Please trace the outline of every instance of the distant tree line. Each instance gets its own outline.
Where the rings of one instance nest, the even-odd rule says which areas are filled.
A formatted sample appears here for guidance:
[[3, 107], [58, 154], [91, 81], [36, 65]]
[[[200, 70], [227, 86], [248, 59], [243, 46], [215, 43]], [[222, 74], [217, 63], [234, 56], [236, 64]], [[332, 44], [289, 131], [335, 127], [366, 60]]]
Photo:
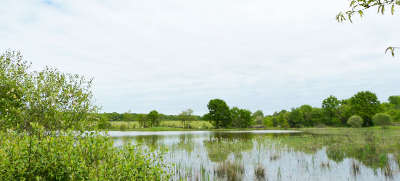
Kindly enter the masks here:
[[197, 121], [202, 120], [202, 117], [197, 115], [193, 115], [193, 110], [189, 109], [188, 109], [177, 115], [170, 115], [162, 114], [158, 112], [155, 110], [153, 110], [146, 114], [144, 113], [131, 113], [130, 111], [123, 113], [111, 112], [113, 113], [100, 113], [96, 116], [99, 118], [100, 123], [100, 127], [105, 127], [103, 128], [109, 127], [109, 122], [118, 121], [128, 122], [132, 122], [134, 121], [139, 122], [140, 127], [146, 128], [147, 127], [155, 127], [160, 126], [161, 121], [181, 121], [184, 128], [185, 127], [187, 126], [187, 121]]
[[380, 103], [375, 93], [368, 91], [362, 91], [347, 99], [340, 100], [336, 97], [332, 95], [323, 100], [320, 107], [313, 107], [309, 105], [303, 105], [299, 107], [288, 110], [282, 110], [271, 115], [264, 116], [262, 111], [258, 110], [253, 113], [249, 110], [236, 107], [230, 108], [224, 100], [220, 99], [211, 99], [207, 105], [209, 112], [203, 116], [193, 115], [193, 110], [189, 109], [183, 111], [177, 115], [167, 115], [159, 113], [154, 110], [146, 114], [131, 113], [130, 111], [123, 113], [100, 113], [99, 116], [102, 123], [106, 124], [112, 121], [124, 121], [126, 122], [135, 121], [139, 122], [140, 127], [155, 127], [160, 126], [160, 121], [181, 121], [184, 128], [187, 127], [187, 121], [197, 121], [202, 120], [209, 121], [213, 124], [214, 128], [238, 128], [261, 127], [275, 127], [288, 128], [311, 127], [321, 127], [325, 126], [338, 127], [348, 126], [355, 127], [365, 127], [377, 125], [388, 125], [392, 122], [400, 122], [400, 96], [390, 96], [387, 102]]
[[301, 127], [337, 126], [364, 127], [378, 125], [387, 125], [394, 121], [400, 121], [400, 96], [390, 96], [388, 102], [380, 103], [375, 93], [368, 91], [361, 91], [350, 98], [341, 100], [334, 96], [330, 96], [323, 100], [322, 103], [321, 108], [305, 105], [289, 110], [282, 110], [269, 115], [264, 118], [264, 124], [268, 127], [281, 127], [285, 128], [294, 127], [292, 128]]

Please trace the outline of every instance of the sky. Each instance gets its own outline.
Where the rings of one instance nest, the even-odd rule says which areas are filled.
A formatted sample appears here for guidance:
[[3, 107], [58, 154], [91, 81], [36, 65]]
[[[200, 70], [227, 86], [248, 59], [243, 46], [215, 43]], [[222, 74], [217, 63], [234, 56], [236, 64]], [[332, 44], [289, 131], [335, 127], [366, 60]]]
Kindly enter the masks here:
[[293, 0], [281, 1], [259, 0], [48, 0], [0, 0], [0, 51], [11, 50], [21, 51], [25, 59], [32, 62], [34, 70], [40, 70], [47, 66], [55, 67], [64, 72], [79, 74], [94, 79], [95, 104], [102, 106], [102, 112], [126, 112], [145, 113], [154, 109], [166, 114], [178, 114], [183, 110], [190, 108], [198, 115], [206, 113], [208, 100], [216, 98], [224, 99], [230, 107], [235, 106], [253, 111], [262, 110], [266, 114], [307, 104], [320, 108], [322, 100], [330, 95], [343, 99], [349, 98], [359, 91], [373, 91], [382, 102], [392, 95], [400, 95], [400, 57], [393, 58], [384, 53], [387, 46], [400, 46], [400, 8], [396, 10], [399, 14], [382, 16], [377, 14], [375, 9], [368, 11], [363, 18], [355, 17], [353, 23], [338, 23], [335, 19], [336, 14], [349, 6], [349, 0], [311, 0], [303, 1]]

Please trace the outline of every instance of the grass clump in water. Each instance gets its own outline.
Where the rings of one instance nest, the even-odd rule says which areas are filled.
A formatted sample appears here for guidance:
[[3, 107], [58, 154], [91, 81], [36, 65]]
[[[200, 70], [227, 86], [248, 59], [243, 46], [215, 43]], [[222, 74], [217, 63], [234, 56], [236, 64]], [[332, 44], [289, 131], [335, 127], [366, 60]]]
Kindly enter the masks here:
[[220, 164], [219, 164], [215, 171], [216, 175], [220, 178], [225, 178], [230, 181], [242, 180], [242, 179], [244, 172], [244, 168], [242, 164], [237, 163], [230, 161], [226, 161]]

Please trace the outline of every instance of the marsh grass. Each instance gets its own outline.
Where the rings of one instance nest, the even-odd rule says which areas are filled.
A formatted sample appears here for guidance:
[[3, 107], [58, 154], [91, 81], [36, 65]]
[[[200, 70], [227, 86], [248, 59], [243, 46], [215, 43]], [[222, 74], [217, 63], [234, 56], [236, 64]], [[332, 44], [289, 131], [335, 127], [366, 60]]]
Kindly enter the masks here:
[[261, 181], [261, 180], [265, 180], [266, 178], [266, 172], [264, 167], [260, 164], [258, 164], [256, 168], [255, 166], [254, 174], [256, 178], [256, 180]]
[[226, 161], [220, 164], [219, 164], [215, 171], [216, 175], [220, 178], [225, 178], [229, 181], [237, 181], [242, 180], [242, 179], [244, 172], [244, 168], [243, 164], [231, 161]]

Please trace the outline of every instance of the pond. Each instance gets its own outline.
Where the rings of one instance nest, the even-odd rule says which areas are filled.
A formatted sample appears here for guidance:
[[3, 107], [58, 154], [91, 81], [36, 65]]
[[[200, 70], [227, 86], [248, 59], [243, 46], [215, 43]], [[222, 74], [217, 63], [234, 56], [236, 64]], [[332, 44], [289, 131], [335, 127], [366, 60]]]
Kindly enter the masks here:
[[378, 144], [374, 135], [365, 135], [350, 138], [343, 135], [321, 135], [292, 131], [274, 131], [167, 131], [157, 132], [123, 131], [111, 131], [107, 133], [114, 139], [116, 146], [131, 143], [153, 151], [161, 151], [165, 156], [165, 162], [169, 163], [174, 173], [171, 180], [296, 180], [395, 180], [400, 180], [399, 171], [399, 158], [396, 149], [386, 149], [387, 145]]

